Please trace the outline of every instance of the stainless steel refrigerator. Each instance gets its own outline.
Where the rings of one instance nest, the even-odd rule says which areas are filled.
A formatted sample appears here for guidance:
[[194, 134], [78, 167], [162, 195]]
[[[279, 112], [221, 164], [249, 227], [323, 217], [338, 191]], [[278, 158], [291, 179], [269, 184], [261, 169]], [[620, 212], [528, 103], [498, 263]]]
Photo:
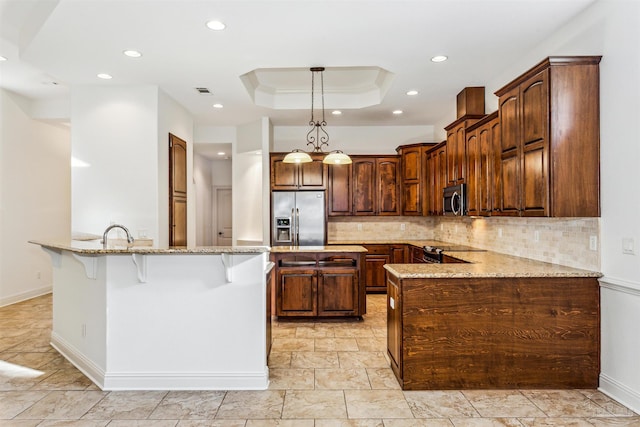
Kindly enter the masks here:
[[272, 246], [321, 246], [326, 244], [325, 219], [325, 191], [273, 191], [272, 196]]

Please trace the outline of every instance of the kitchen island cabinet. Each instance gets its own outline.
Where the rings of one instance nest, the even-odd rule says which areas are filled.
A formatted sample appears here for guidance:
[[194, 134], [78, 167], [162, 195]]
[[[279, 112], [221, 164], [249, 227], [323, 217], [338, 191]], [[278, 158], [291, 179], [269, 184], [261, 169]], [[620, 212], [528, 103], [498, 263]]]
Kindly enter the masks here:
[[362, 271], [361, 255], [367, 250], [360, 246], [330, 246], [310, 247], [273, 247], [272, 252], [272, 259], [275, 264], [275, 286], [276, 314], [279, 318], [296, 317], [360, 317], [366, 313], [366, 297]]
[[53, 267], [53, 317], [51, 345], [96, 384], [101, 390], [193, 390], [266, 389], [270, 380], [267, 359], [270, 337], [270, 318], [268, 308], [269, 277], [271, 265], [268, 261], [269, 247], [195, 247], [109, 246], [105, 248], [97, 241], [31, 241], [39, 245], [51, 256]]
[[599, 273], [580, 270], [498, 254], [475, 252], [477, 253], [456, 253], [470, 264], [389, 264], [385, 266], [388, 273], [387, 309], [388, 351], [392, 369], [404, 390], [442, 389], [597, 388], [600, 369]]

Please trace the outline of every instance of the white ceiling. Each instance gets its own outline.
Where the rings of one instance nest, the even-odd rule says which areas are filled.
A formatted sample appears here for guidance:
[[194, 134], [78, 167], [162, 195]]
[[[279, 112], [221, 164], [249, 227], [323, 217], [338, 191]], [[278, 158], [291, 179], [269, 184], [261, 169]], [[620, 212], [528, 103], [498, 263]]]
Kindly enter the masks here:
[[[331, 69], [350, 67], [380, 67], [393, 75], [381, 103], [361, 108], [342, 108], [343, 115], [326, 117], [330, 126], [365, 125], [427, 125], [436, 122], [454, 108], [455, 96], [465, 86], [482, 86], [522, 52], [534, 46], [590, 4], [594, 0], [376, 0], [285, 0], [226, 1], [164, 0], [0, 0], [0, 54], [9, 60], [0, 63], [0, 86], [33, 99], [67, 97], [74, 85], [156, 85], [193, 113], [196, 124], [228, 126], [251, 122], [268, 115], [275, 125], [307, 125], [310, 105], [299, 109], [270, 108], [255, 105], [240, 77], [257, 69], [297, 69], [307, 77], [273, 78], [269, 82], [279, 82], [287, 90], [310, 91], [311, 82], [309, 66], [325, 66], [325, 92], [346, 80], [337, 76], [332, 84]], [[211, 19], [223, 21], [228, 27], [218, 33], [208, 29], [204, 24]], [[124, 49], [140, 50], [144, 56], [134, 59], [122, 55]], [[429, 61], [436, 54], [448, 55], [449, 61], [437, 64]], [[96, 78], [97, 73], [110, 73], [114, 79], [107, 81]], [[207, 87], [213, 94], [200, 95], [195, 87]], [[405, 92], [418, 89], [419, 95], [409, 98]], [[405, 112], [399, 116], [391, 114], [396, 108]], [[224, 104], [222, 109], [211, 108], [214, 103]], [[327, 109], [333, 108], [328, 97]]]

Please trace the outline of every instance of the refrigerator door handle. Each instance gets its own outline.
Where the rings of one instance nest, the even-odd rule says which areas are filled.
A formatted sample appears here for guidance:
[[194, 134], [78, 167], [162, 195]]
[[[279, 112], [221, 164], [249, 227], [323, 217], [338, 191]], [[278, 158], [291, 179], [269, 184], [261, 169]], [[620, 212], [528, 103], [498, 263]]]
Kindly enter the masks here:
[[299, 221], [300, 217], [299, 208], [296, 208], [296, 218], [295, 222], [296, 232], [295, 230], [296, 238], [296, 246], [300, 245], [299, 244]]
[[295, 246], [297, 245], [296, 236], [297, 235], [296, 230], [297, 226], [296, 223], [295, 208], [292, 208], [291, 211], [291, 230], [290, 228], [291, 234], [291, 243], [294, 247]]

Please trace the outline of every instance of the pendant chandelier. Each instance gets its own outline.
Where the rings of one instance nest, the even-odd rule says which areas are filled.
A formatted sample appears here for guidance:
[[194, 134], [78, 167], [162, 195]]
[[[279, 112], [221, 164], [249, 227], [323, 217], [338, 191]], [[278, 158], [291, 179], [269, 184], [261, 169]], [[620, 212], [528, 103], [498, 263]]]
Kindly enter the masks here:
[[[309, 125], [311, 128], [307, 134], [307, 146], [311, 146], [311, 152], [316, 153], [323, 153], [322, 147], [326, 145], [328, 147], [329, 136], [325, 128], [327, 124], [325, 119], [324, 100], [324, 90], [323, 77], [324, 67], [311, 67], [310, 70], [312, 74], [311, 93], [311, 118]], [[283, 160], [284, 163], [305, 163], [312, 162], [312, 157], [306, 152], [295, 148], [291, 153], [287, 154]], [[323, 163], [330, 164], [350, 164], [352, 162], [349, 156], [339, 150], [335, 150], [328, 153], [323, 160]], [[316, 118], [314, 105], [315, 97], [315, 78], [316, 74], [320, 74], [321, 96], [321, 117]]]

